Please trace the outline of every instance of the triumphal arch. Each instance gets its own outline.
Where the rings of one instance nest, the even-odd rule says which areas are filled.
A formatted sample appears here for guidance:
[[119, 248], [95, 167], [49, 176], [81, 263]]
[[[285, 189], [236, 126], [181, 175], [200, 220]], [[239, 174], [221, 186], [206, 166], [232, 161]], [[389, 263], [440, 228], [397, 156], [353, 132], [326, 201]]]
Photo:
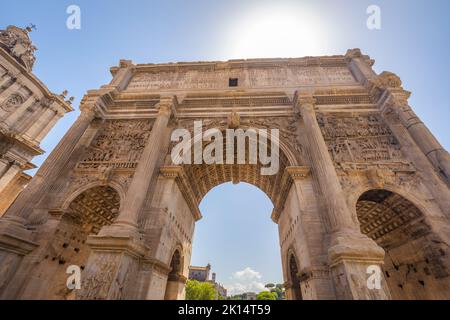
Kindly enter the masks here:
[[[198, 204], [209, 190], [224, 182], [249, 182], [264, 191], [273, 203], [272, 219], [278, 226], [284, 279], [288, 299], [450, 299], [450, 163], [448, 154], [407, 104], [410, 93], [403, 89], [400, 78], [391, 72], [374, 73], [372, 59], [353, 48], [344, 55], [285, 59], [264, 59], [162, 64], [134, 64], [126, 59], [111, 69], [113, 81], [97, 90], [88, 91], [80, 105], [80, 116], [0, 221], [0, 296], [4, 299], [182, 299], [191, 253], [195, 222], [201, 218]], [[278, 129], [275, 145], [267, 140], [268, 151], [278, 155], [278, 169], [270, 174], [262, 174], [263, 162], [250, 163], [247, 156], [236, 162], [174, 161], [173, 152], [178, 143], [172, 139], [174, 130], [181, 129], [195, 137], [195, 121], [201, 121], [201, 130], [253, 129], [259, 132]], [[69, 289], [66, 284], [68, 266], [79, 266], [81, 270], [81, 289]], [[201, 148], [214, 142], [200, 139]], [[243, 145], [248, 150], [251, 140], [250, 136]]]

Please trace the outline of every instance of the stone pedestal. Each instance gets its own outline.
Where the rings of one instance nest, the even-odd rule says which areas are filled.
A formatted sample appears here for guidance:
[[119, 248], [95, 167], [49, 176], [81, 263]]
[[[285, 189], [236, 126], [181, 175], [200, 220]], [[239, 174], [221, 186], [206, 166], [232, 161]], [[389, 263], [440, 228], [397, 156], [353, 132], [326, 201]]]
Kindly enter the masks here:
[[[0, 298], [5, 299], [11, 298], [12, 290], [6, 290], [7, 287], [23, 259], [23, 257], [35, 249], [39, 245], [33, 241], [33, 234], [24, 227], [23, 221], [21, 218], [12, 216], [13, 217], [5, 217], [0, 220]], [[13, 286], [16, 283], [12, 283]]]
[[98, 299], [105, 299], [109, 300], [120, 299], [132, 299], [136, 298], [138, 294], [136, 285], [139, 266], [139, 262], [148, 250], [139, 234], [126, 229], [119, 229], [115, 226], [111, 226], [103, 229], [99, 235], [89, 237], [87, 243], [91, 248], [91, 252], [85, 269], [82, 274], [81, 284], [81, 289], [77, 294], [77, 299], [87, 300]]
[[370, 289], [367, 282], [370, 275], [367, 272], [369, 266], [377, 266], [381, 268], [384, 262], [385, 251], [378, 246], [375, 242], [364, 235], [355, 233], [349, 230], [332, 234], [331, 245], [328, 251], [330, 271], [335, 284], [336, 298], [340, 300], [368, 300], [383, 300], [390, 299], [390, 294], [382, 271], [379, 275], [381, 283], [381, 288]]
[[183, 300], [185, 297], [185, 286], [187, 279], [182, 275], [177, 275], [174, 277], [169, 277], [167, 281], [166, 289], [165, 293], [164, 300]]

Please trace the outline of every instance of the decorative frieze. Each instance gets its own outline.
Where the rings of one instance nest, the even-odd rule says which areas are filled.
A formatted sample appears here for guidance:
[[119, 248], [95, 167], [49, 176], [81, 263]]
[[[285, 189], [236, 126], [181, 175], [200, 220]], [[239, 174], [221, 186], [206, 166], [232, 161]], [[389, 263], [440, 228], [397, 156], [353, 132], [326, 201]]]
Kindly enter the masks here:
[[289, 66], [288, 68], [270, 67], [262, 68], [249, 64], [247, 68], [224, 69], [216, 68], [200, 70], [161, 70], [158, 72], [138, 72], [132, 79], [127, 88], [129, 91], [152, 90], [177, 89], [225, 89], [229, 87], [229, 78], [238, 78], [238, 87], [291, 87], [309, 85], [348, 84], [346, 85], [357, 84], [349, 69], [345, 66]]
[[84, 159], [76, 166], [81, 169], [98, 168], [101, 166], [111, 166], [115, 168], [126, 168], [131, 169], [135, 168], [137, 163], [144, 148], [152, 128], [152, 120], [107, 120], [104, 124], [94, 140], [87, 150]]
[[389, 129], [384, 123], [380, 115], [376, 114], [368, 114], [348, 117], [318, 114], [317, 119], [331, 156], [336, 163], [348, 162], [361, 163], [374, 163], [386, 161], [396, 161], [404, 159], [400, 149], [400, 145]]

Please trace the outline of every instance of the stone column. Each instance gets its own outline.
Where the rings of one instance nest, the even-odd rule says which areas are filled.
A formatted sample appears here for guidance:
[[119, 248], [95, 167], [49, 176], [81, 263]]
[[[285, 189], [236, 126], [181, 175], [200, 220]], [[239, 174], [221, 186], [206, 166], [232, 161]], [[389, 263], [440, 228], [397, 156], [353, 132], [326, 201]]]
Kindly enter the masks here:
[[7, 212], [6, 216], [17, 217], [26, 220], [30, 213], [32, 206], [36, 204], [47, 191], [62, 169], [71, 156], [72, 151], [87, 128], [95, 117], [95, 106], [84, 106], [78, 118], [42, 165], [30, 183], [25, 190], [26, 192], [21, 193], [15, 202]]
[[0, 193], [5, 189], [8, 184], [12, 181], [17, 174], [21, 171], [20, 164], [16, 162], [13, 162], [9, 167], [5, 173], [0, 177]]
[[144, 149], [130, 185], [128, 189], [127, 194], [118, 217], [114, 224], [117, 225], [129, 226], [133, 228], [137, 228], [138, 220], [138, 216], [147, 196], [147, 192], [150, 186], [150, 182], [155, 171], [163, 142], [164, 133], [167, 127], [172, 112], [173, 100], [170, 98], [161, 100], [159, 107], [158, 115], [153, 125], [150, 136]]
[[18, 77], [14, 83], [13, 83], [7, 88], [2, 92], [0, 94], [0, 105], [4, 103], [9, 97], [11, 94], [17, 91], [21, 88], [22, 84], [20, 79]]
[[24, 103], [7, 117], [3, 122], [7, 127], [11, 127], [15, 125], [16, 123], [20, 118], [26, 111], [28, 108], [39, 101], [36, 96], [30, 96]]
[[326, 202], [329, 212], [328, 216], [330, 225], [333, 232], [338, 230], [347, 229], [359, 230], [357, 224], [353, 220], [345, 199], [340, 182], [326, 144], [323, 138], [322, 133], [318, 124], [314, 108], [315, 100], [310, 96], [298, 96], [298, 104], [305, 127], [309, 145], [309, 150], [313, 168], [324, 195], [324, 201]]
[[28, 129], [25, 131], [24, 136], [31, 141], [35, 141], [38, 135], [47, 125], [50, 121], [55, 115], [55, 112], [52, 107], [53, 101], [45, 99], [41, 104], [42, 111]]
[[[0, 264], [8, 264], [7, 272], [0, 273], [0, 296], [7, 297], [11, 290], [6, 289], [15, 272], [19, 267], [23, 257], [35, 249], [39, 245], [34, 242], [34, 237], [32, 231], [28, 230], [25, 225], [34, 208], [39, 202], [49, 191], [53, 183], [61, 173], [69, 159], [71, 158], [73, 150], [89, 125], [96, 115], [95, 109], [95, 105], [85, 105], [80, 107], [81, 113], [79, 117], [71, 127], [63, 138], [48, 157], [23, 192], [21, 192], [15, 201], [0, 220]], [[16, 283], [21, 283], [17, 280], [13, 285]]]
[[[428, 154], [428, 159], [425, 152], [421, 152], [420, 145], [416, 142], [422, 139], [421, 135], [416, 138], [415, 140], [408, 129], [408, 119], [416, 123], [414, 118], [410, 118], [407, 112], [411, 110], [405, 98], [410, 94], [395, 97], [387, 90], [382, 96], [383, 101], [380, 107], [382, 117], [395, 137], [399, 142], [402, 151], [409, 160], [413, 162], [414, 166], [419, 170], [423, 178], [422, 181], [428, 188], [446, 217], [450, 219], [450, 193], [449, 189], [442, 179], [438, 175], [438, 168], [433, 167], [430, 156], [436, 156], [443, 155], [440, 159], [444, 165], [446, 161], [444, 153], [448, 154], [438, 143], [434, 138], [432, 139], [425, 133], [430, 131], [422, 125], [416, 125], [417, 133], [426, 129], [423, 137], [423, 146], [432, 149]], [[436, 145], [433, 141], [436, 141]]]
[[4, 74], [3, 74], [2, 78], [0, 80], [0, 88], [5, 84], [11, 79], [12, 75], [7, 72]]
[[407, 101], [410, 92], [401, 92], [399, 98], [393, 99], [394, 103], [393, 107], [398, 115], [400, 120], [420, 149], [437, 170], [439, 172], [446, 178], [448, 184], [450, 184], [450, 155], [442, 146], [425, 125], [414, 112], [409, 105]]
[[140, 265], [149, 249], [145, 244], [143, 236], [138, 229], [138, 222], [139, 214], [145, 202], [147, 194], [161, 154], [161, 148], [164, 142], [164, 137], [171, 114], [175, 98], [161, 98], [159, 106], [159, 111], [148, 140], [144, 149], [123, 203], [117, 219], [112, 225], [103, 227], [97, 236], [89, 236], [87, 243], [92, 250], [87, 263], [81, 290], [77, 294], [77, 299], [130, 299], [135, 298], [137, 294], [136, 286], [138, 282], [138, 270]]
[[429, 130], [414, 112], [408, 104], [407, 100], [411, 94], [401, 88], [402, 83], [399, 77], [390, 72], [382, 72], [379, 76], [372, 70], [373, 61], [368, 56], [362, 55], [359, 49], [348, 50], [346, 55], [349, 64], [349, 68], [361, 84], [366, 85], [371, 93], [374, 90], [383, 91], [388, 90], [390, 95], [393, 95], [396, 102], [396, 111], [401, 121], [416, 144], [436, 169], [437, 171], [441, 173], [446, 180], [447, 184], [450, 185], [450, 156]]
[[384, 250], [371, 239], [360, 232], [358, 223], [354, 220], [346, 202], [346, 198], [339, 181], [335, 168], [316, 118], [315, 109], [315, 99], [309, 94], [299, 94], [297, 98], [297, 105], [301, 114], [307, 137], [312, 170], [312, 174], [317, 178], [327, 210], [327, 216], [331, 232], [328, 253], [329, 265], [332, 277], [335, 284], [337, 299], [390, 299], [390, 294], [382, 273], [382, 288], [370, 291], [366, 284], [367, 280], [367, 267], [371, 265], [382, 265], [384, 260]]
[[50, 118], [50, 119], [45, 126], [38, 134], [34, 139], [34, 143], [35, 141], [38, 145], [42, 140], [49, 132], [54, 126], [58, 120], [62, 118], [64, 114], [62, 111], [58, 110], [55, 104], [52, 108], [53, 115]]

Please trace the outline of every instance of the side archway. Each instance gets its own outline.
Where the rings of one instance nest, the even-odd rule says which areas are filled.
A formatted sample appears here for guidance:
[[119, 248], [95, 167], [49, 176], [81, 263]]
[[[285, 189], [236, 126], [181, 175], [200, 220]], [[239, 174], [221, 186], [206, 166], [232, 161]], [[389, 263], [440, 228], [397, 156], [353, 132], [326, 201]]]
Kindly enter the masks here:
[[290, 292], [288, 295], [288, 299], [293, 300], [303, 300], [300, 282], [299, 273], [299, 265], [297, 261], [297, 259], [295, 255], [292, 251], [289, 251], [288, 256], [287, 267], [288, 265], [288, 281], [289, 279], [288, 285], [286, 289]]
[[168, 275], [165, 293], [164, 300], [179, 300], [184, 298], [186, 278], [183, 275], [183, 269], [184, 259], [181, 248], [177, 248], [172, 255], [170, 263], [170, 271]]
[[417, 206], [403, 196], [385, 189], [371, 189], [361, 194], [356, 204], [356, 209], [361, 231], [372, 239], [385, 250], [384, 274], [393, 299], [447, 299], [449, 290], [448, 283], [449, 277], [445, 269], [444, 259], [446, 254], [434, 241], [431, 228], [427, 222], [423, 213]]
[[36, 296], [36, 290], [39, 290], [39, 297], [45, 299], [56, 299], [60, 300], [69, 299], [75, 299], [75, 292], [67, 287], [66, 283], [68, 275], [66, 272], [68, 266], [73, 265], [77, 266], [83, 271], [91, 251], [89, 247], [86, 243], [88, 236], [97, 234], [103, 226], [112, 224], [117, 217], [120, 205], [120, 197], [117, 191], [113, 188], [109, 186], [96, 186], [85, 190], [78, 194], [67, 206], [63, 211], [56, 228], [44, 251], [42, 259], [37, 267], [35, 281], [31, 281], [28, 285], [24, 296], [26, 297], [28, 292], [31, 296]]

